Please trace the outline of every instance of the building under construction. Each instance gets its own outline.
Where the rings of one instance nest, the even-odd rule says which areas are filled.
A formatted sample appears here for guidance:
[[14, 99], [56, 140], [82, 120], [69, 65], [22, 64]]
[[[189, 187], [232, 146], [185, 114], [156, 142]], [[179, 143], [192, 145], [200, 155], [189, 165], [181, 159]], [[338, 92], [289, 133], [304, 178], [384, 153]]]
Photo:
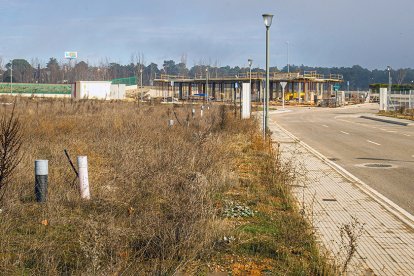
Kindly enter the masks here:
[[[263, 99], [266, 74], [261, 72], [243, 73], [233, 76], [210, 76], [207, 71], [206, 74], [196, 76], [192, 78], [182, 76], [162, 75], [158, 78], [154, 80], [154, 85], [159, 92], [157, 96], [164, 97], [174, 97], [183, 100], [193, 99], [199, 97], [208, 97], [215, 101], [237, 101], [241, 92], [242, 83], [249, 83], [251, 80], [252, 88], [252, 101], [260, 101]], [[334, 85], [343, 83], [343, 75], [331, 74], [327, 76], [319, 74], [315, 71], [306, 71], [302, 74], [298, 73], [270, 73], [269, 86], [269, 95], [270, 101], [281, 101], [282, 97], [282, 91], [281, 82], [286, 82], [285, 93], [285, 101], [297, 101], [307, 103], [315, 104], [320, 101], [328, 101], [335, 97], [335, 92]]]

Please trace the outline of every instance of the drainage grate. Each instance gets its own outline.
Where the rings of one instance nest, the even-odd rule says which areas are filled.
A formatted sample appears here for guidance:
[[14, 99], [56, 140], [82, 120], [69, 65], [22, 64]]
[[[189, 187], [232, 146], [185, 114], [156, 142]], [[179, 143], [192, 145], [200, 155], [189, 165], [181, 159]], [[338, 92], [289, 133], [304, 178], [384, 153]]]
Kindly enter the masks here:
[[328, 158], [328, 160], [333, 161], [339, 161], [339, 159], [337, 158]]
[[325, 198], [321, 200], [331, 202], [336, 202], [337, 200], [333, 198]]
[[381, 163], [362, 163], [364, 164], [360, 164], [354, 165], [358, 167], [368, 168], [379, 169], [383, 169], [396, 168], [397, 166], [391, 164]]
[[376, 168], [389, 168], [393, 166], [389, 164], [373, 163], [371, 164], [365, 164], [365, 167]]

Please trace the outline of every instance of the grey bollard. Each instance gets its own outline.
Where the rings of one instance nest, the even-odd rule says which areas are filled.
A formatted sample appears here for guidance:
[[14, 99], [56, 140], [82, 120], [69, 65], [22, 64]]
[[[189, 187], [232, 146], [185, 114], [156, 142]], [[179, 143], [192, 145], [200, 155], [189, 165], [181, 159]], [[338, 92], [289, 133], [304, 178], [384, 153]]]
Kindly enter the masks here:
[[35, 191], [36, 201], [39, 202], [45, 202], [47, 197], [48, 179], [48, 160], [35, 160]]
[[196, 117], [195, 116], [196, 111], [193, 107], [192, 112], [192, 118]]

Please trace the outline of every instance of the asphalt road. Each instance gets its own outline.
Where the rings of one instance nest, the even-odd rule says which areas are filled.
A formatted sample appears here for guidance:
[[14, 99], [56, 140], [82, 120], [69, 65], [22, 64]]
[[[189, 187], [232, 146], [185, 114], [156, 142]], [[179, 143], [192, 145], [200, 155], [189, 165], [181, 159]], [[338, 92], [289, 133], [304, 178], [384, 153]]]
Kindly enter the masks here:
[[[360, 118], [358, 117], [363, 114], [374, 114], [378, 112], [378, 104], [364, 104], [362, 105], [334, 109], [324, 108], [303, 108], [285, 107], [289, 112], [270, 114], [271, 118], [294, 135], [339, 165], [410, 213], [414, 216], [414, 126], [403, 126]], [[367, 167], [366, 164], [374, 164], [374, 166], [391, 166], [389, 167]]]

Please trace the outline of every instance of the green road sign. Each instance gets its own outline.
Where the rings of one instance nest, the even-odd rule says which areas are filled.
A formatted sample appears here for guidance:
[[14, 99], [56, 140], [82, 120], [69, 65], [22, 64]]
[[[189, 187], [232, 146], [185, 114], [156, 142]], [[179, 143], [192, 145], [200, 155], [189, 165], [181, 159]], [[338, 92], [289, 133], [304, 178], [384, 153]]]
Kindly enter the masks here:
[[335, 91], [338, 91], [340, 87], [340, 84], [335, 84], [333, 87]]

